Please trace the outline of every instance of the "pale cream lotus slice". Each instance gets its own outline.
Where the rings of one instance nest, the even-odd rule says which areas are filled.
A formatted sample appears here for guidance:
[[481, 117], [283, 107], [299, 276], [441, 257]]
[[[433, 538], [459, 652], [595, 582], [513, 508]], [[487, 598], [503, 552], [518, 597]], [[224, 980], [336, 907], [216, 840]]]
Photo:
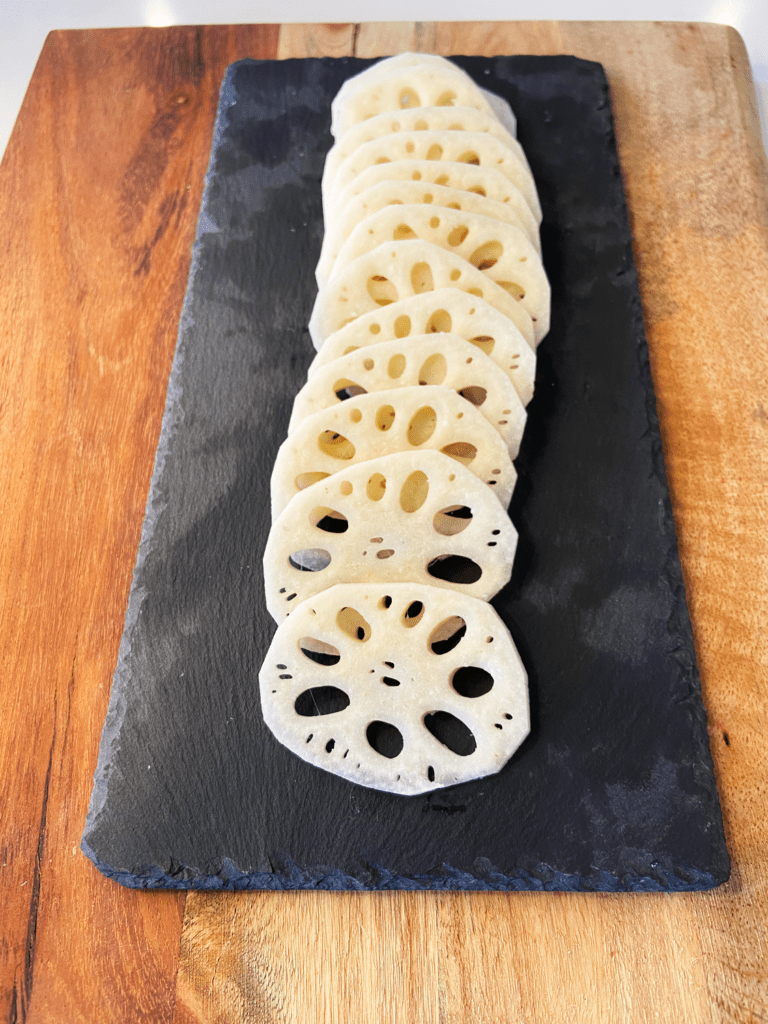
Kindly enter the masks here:
[[382, 113], [349, 129], [341, 140], [330, 149], [326, 157], [322, 180], [323, 191], [331, 186], [340, 164], [360, 146], [377, 138], [401, 132], [424, 131], [454, 131], [487, 133], [505, 145], [514, 146], [514, 137], [499, 121], [495, 116], [472, 108], [448, 107], [422, 107]]
[[380, 59], [362, 71], [348, 78], [341, 86], [335, 97], [342, 106], [350, 97], [369, 87], [378, 80], [387, 78], [396, 72], [417, 69], [419, 65], [425, 65], [455, 74], [466, 74], [455, 63], [440, 55], [414, 52], [407, 52]]
[[412, 583], [337, 584], [302, 603], [278, 627], [259, 674], [263, 718], [279, 742], [305, 761], [360, 785], [405, 795], [413, 795], [494, 774], [503, 768], [530, 731], [527, 675], [509, 631], [489, 603], [449, 590]]
[[366, 71], [344, 82], [331, 104], [331, 132], [336, 140], [341, 139], [351, 128], [384, 112], [419, 107], [469, 107], [494, 115], [494, 109], [485, 93], [461, 69], [447, 61], [442, 65], [422, 61], [412, 66], [378, 66], [374, 72], [366, 77]]
[[518, 536], [508, 516], [488, 487], [457, 461], [435, 450], [415, 450], [387, 455], [353, 466], [296, 494], [272, 525], [264, 555], [264, 576], [268, 610], [278, 623], [304, 600], [337, 583], [392, 581], [415, 582], [458, 590], [488, 601], [509, 581]]
[[362, 194], [382, 182], [412, 181], [421, 183], [426, 186], [437, 185], [472, 193], [509, 206], [525, 225], [527, 232], [537, 234], [539, 221], [534, 216], [519, 190], [500, 172], [492, 168], [447, 161], [411, 160], [400, 160], [374, 165], [363, 171], [338, 193], [338, 201], [334, 208], [334, 221], [343, 218], [344, 211], [354, 197]]
[[507, 508], [516, 479], [516, 474], [508, 450], [501, 437], [475, 407], [450, 389], [438, 385], [390, 390], [358, 396], [306, 418], [279, 448], [271, 480], [272, 518], [276, 519], [294, 495], [333, 474], [341, 474], [341, 485], [345, 490], [352, 487], [343, 472], [361, 462], [396, 452], [425, 448], [440, 450], [462, 464], [488, 485], [503, 507]]
[[538, 228], [529, 210], [524, 206], [527, 217], [521, 217], [514, 207], [476, 194], [449, 187], [412, 181], [383, 181], [351, 199], [337, 219], [326, 227], [320, 256], [315, 273], [318, 286], [323, 287], [327, 281], [341, 249], [348, 237], [365, 218], [389, 206], [409, 204], [427, 204], [439, 208], [449, 208], [485, 216], [516, 227], [523, 232], [539, 256], [541, 252]]
[[[434, 54], [407, 53], [383, 59], [362, 74], [366, 74], [369, 84], [374, 78], [385, 77], [395, 69], [414, 68], [425, 63], [467, 75], [454, 62]], [[482, 94], [488, 102], [494, 115], [511, 136], [516, 137], [517, 123], [515, 115], [507, 101], [492, 91], [479, 87]], [[452, 97], [441, 97], [448, 100], [451, 106], [457, 106]]]
[[451, 333], [469, 342], [489, 357], [510, 379], [524, 406], [530, 402], [534, 391], [536, 357], [529, 344], [508, 318], [477, 297], [450, 287], [413, 296], [374, 310], [361, 316], [327, 338], [309, 366], [308, 374], [310, 378], [328, 364], [341, 356], [387, 340], [401, 339], [405, 343], [417, 344], [425, 334], [431, 336], [437, 333]]
[[477, 408], [502, 437], [513, 459], [517, 456], [526, 420], [525, 409], [510, 380], [489, 357], [456, 335], [421, 335], [419, 342], [387, 341], [341, 357], [328, 364], [306, 382], [295, 398], [288, 430], [289, 435], [308, 417], [325, 408], [337, 405], [355, 395], [406, 387], [440, 385], [452, 389]]
[[512, 321], [533, 349], [536, 345], [535, 325], [528, 312], [503, 288], [465, 260], [433, 243], [421, 239], [387, 243], [368, 253], [362, 255], [342, 269], [327, 286], [318, 292], [309, 323], [309, 332], [316, 349], [320, 349], [327, 337], [358, 317], [374, 309], [413, 295], [432, 291], [439, 288], [453, 288], [485, 300]]
[[342, 247], [331, 271], [329, 283], [353, 260], [387, 242], [418, 238], [432, 243], [463, 258], [502, 287], [527, 311], [534, 323], [534, 332], [537, 343], [548, 333], [550, 316], [550, 286], [539, 255], [520, 229], [485, 216], [447, 208], [438, 210], [422, 204], [390, 205], [371, 215], [354, 229]]
[[[361, 84], [369, 85], [376, 79], [385, 78], [396, 70], [413, 69], [418, 73], [418, 66], [425, 64], [466, 75], [454, 62], [434, 54], [424, 54], [408, 52], [381, 60], [345, 83], [340, 92], [343, 98], [349, 92], [360, 88]], [[492, 91], [479, 87], [481, 93], [487, 101], [493, 114], [510, 135], [516, 137], [517, 123], [515, 115], [507, 101]], [[450, 106], [457, 106], [452, 97], [443, 95], [441, 99], [449, 101]], [[410, 109], [401, 103], [401, 109]]]
[[520, 155], [491, 136], [483, 133], [440, 131], [418, 131], [407, 133], [403, 132], [373, 140], [362, 145], [343, 161], [339, 167], [332, 183], [323, 196], [324, 221], [331, 222], [343, 209], [342, 200], [346, 187], [369, 167], [409, 160], [436, 162], [460, 163], [499, 171], [519, 191], [537, 223], [541, 223], [541, 210], [533, 177]]

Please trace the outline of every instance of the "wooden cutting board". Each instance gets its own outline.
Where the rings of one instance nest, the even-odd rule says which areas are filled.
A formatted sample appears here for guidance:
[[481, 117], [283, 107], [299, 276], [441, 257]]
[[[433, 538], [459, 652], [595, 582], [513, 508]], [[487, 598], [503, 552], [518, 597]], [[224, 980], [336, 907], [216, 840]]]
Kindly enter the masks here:
[[[751, 1021], [768, 1014], [763, 943], [767, 920], [764, 732], [768, 702], [764, 630], [768, 601], [766, 535], [768, 251], [766, 170], [745, 51], [735, 32], [718, 26], [551, 23], [402, 25], [183, 28], [53, 33], [46, 43], [0, 171], [3, 336], [0, 360], [0, 648], [2, 659], [0, 770], [5, 781], [2, 808], [3, 943], [0, 949], [0, 1019], [36, 1021], [425, 1021]], [[730, 883], [712, 893], [669, 896], [433, 893], [146, 894], [124, 890], [102, 878], [78, 851], [156, 446], [219, 87], [226, 65], [242, 57], [378, 55], [407, 49], [486, 54], [569, 53], [602, 63], [609, 75], [672, 500], [733, 870]]]

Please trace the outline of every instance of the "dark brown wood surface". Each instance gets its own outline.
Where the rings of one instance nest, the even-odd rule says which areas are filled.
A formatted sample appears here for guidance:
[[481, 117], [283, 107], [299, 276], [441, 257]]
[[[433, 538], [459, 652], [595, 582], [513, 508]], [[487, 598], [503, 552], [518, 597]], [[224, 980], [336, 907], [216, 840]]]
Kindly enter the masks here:
[[[47, 38], [0, 172], [0, 1021], [60, 1024], [249, 1022], [438, 1024], [595, 1021], [748, 1022], [768, 1020], [768, 813], [766, 626], [768, 619], [768, 180], [746, 55], [738, 35], [725, 27], [677, 24], [520, 22], [140, 29], [53, 33]], [[78, 851], [159, 431], [221, 78], [228, 63], [245, 56], [380, 55], [409, 49], [446, 53], [569, 53], [603, 62], [609, 75], [675, 515], [733, 870], [729, 884], [707, 895], [642, 895], [327, 893], [180, 894], [132, 892], [104, 879]]]

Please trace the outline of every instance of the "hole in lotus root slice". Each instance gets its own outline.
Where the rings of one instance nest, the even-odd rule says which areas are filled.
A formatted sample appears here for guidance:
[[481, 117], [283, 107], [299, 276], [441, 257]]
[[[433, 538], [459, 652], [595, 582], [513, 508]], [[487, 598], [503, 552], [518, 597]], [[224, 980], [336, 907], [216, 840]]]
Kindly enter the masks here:
[[342, 690], [337, 687], [329, 685], [311, 688], [302, 692], [296, 699], [294, 706], [296, 713], [303, 717], [314, 717], [335, 714], [344, 710], [349, 706], [350, 702], [348, 695]]
[[310, 513], [310, 521], [312, 525], [324, 532], [334, 534], [338, 534], [346, 532], [349, 524], [347, 518], [341, 513], [335, 510], [325, 506], [318, 506]]
[[496, 283], [511, 295], [518, 302], [522, 301], [525, 297], [525, 290], [522, 286], [515, 282], [509, 281], [497, 281]]
[[368, 498], [373, 501], [378, 501], [383, 498], [386, 490], [386, 478], [380, 473], [375, 473], [369, 479], [366, 486], [366, 493]]
[[501, 242], [494, 240], [485, 243], [477, 248], [469, 258], [469, 262], [473, 264], [478, 270], [485, 271], [491, 269], [499, 260], [503, 255], [504, 249]]
[[318, 440], [318, 446], [321, 452], [333, 458], [341, 460], [349, 460], [355, 457], [355, 448], [351, 441], [341, 434], [331, 430], [326, 430], [319, 435]]
[[412, 418], [407, 431], [407, 439], [410, 444], [417, 447], [427, 442], [434, 432], [437, 424], [437, 415], [434, 409], [428, 405], [418, 410]]
[[443, 147], [436, 143], [430, 146], [426, 154], [426, 159], [432, 161], [440, 161], [443, 155]]
[[339, 401], [343, 401], [361, 394], [366, 394], [367, 392], [365, 388], [353, 381], [344, 378], [336, 381], [333, 386], [333, 390], [336, 397]]
[[378, 429], [382, 431], [388, 431], [392, 426], [395, 419], [395, 411], [392, 405], [387, 404], [378, 408], [376, 413], [375, 422]]
[[331, 555], [326, 549], [304, 549], [293, 552], [289, 557], [289, 563], [293, 568], [303, 572], [318, 572], [324, 570], [331, 562]]
[[371, 626], [357, 610], [351, 607], [344, 607], [337, 614], [336, 619], [336, 623], [339, 629], [352, 639], [356, 641], [365, 642], [371, 637]]
[[492, 688], [494, 683], [493, 676], [483, 668], [476, 666], [464, 666], [454, 671], [451, 681], [454, 690], [460, 695], [467, 698], [476, 698], [486, 695]]
[[463, 224], [452, 229], [447, 236], [447, 241], [450, 246], [454, 247], [460, 245], [465, 239], [469, 232], [469, 228]]
[[478, 581], [482, 576], [482, 568], [470, 558], [460, 555], [451, 554], [439, 556], [431, 561], [427, 567], [428, 573], [435, 578], [458, 585], [470, 585]]
[[474, 151], [470, 150], [465, 152], [458, 157], [457, 162], [477, 166], [481, 165], [479, 155]]
[[433, 312], [429, 318], [425, 326], [424, 333], [451, 333], [452, 319], [450, 313], [444, 309], [440, 309]]
[[433, 654], [440, 655], [448, 653], [457, 647], [467, 630], [467, 624], [461, 616], [453, 615], [439, 623], [433, 630], [428, 641], [428, 645]]
[[440, 95], [435, 102], [434, 105], [440, 107], [455, 106], [456, 94], [453, 90], [447, 90], [440, 94]]
[[406, 224], [400, 223], [394, 230], [392, 235], [393, 241], [400, 241], [417, 238], [417, 236], [413, 229]]
[[386, 758], [394, 759], [401, 753], [404, 745], [402, 735], [397, 727], [384, 721], [376, 720], [369, 724], [366, 730], [366, 739], [374, 751]]
[[457, 442], [441, 448], [442, 452], [455, 460], [465, 465], [469, 465], [477, 456], [477, 448], [468, 442]]
[[424, 362], [419, 371], [419, 377], [418, 381], [419, 385], [441, 385], [445, 379], [448, 369], [447, 361], [442, 353], [437, 352], [428, 357]]
[[487, 397], [487, 390], [479, 385], [471, 385], [459, 390], [460, 395], [476, 407], [482, 406]]
[[402, 623], [405, 627], [410, 628], [415, 627], [421, 620], [424, 614], [424, 606], [422, 602], [417, 600], [410, 603], [403, 615]]
[[392, 677], [383, 676], [381, 682], [390, 687], [396, 687], [401, 685], [400, 681]]
[[295, 487], [300, 491], [323, 479], [327, 478], [330, 474], [326, 472], [306, 472], [298, 475], [295, 479]]
[[336, 647], [328, 643], [312, 637], [307, 636], [299, 639], [299, 647], [303, 655], [314, 663], [325, 667], [336, 665], [340, 660], [340, 653]]
[[411, 87], [406, 87], [401, 90], [399, 98], [399, 108], [404, 109], [419, 107], [422, 105], [417, 91]]
[[411, 332], [411, 320], [409, 316], [405, 315], [401, 315], [396, 318], [394, 325], [394, 336], [397, 338], [407, 337]]
[[441, 743], [458, 756], [470, 756], [478, 747], [474, 736], [470, 729], [460, 719], [446, 711], [439, 710], [425, 716], [423, 721], [426, 729]]
[[406, 366], [406, 357], [400, 353], [391, 357], [388, 363], [387, 372], [389, 377], [394, 380], [399, 379], [402, 375]]
[[399, 499], [400, 507], [407, 513], [413, 513], [419, 510], [427, 499], [429, 491], [429, 483], [426, 474], [420, 470], [412, 473], [405, 480], [401, 488]]
[[453, 505], [439, 511], [434, 515], [433, 524], [435, 531], [444, 536], [454, 536], [460, 533], [469, 526], [473, 518], [471, 508], [465, 505]]
[[418, 294], [434, 290], [434, 280], [432, 270], [430, 266], [425, 260], [414, 264], [411, 270], [411, 282], [414, 293]]
[[495, 344], [495, 339], [490, 336], [484, 335], [468, 339], [471, 344], [483, 351], [486, 355], [490, 356]]
[[398, 293], [394, 284], [384, 276], [378, 275], [372, 275], [367, 282], [367, 289], [370, 296], [377, 305], [382, 306], [388, 305], [398, 300]]

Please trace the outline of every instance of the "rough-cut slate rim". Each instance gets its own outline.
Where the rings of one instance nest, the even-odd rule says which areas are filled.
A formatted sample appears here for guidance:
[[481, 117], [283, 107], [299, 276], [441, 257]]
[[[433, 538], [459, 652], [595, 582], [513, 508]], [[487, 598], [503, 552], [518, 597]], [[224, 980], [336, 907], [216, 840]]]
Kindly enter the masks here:
[[84, 839], [80, 847], [102, 874], [127, 888], [140, 889], [168, 889], [226, 891], [252, 890], [297, 891], [305, 890], [358, 891], [402, 890], [407, 891], [489, 891], [612, 892], [689, 892], [707, 890], [722, 884], [724, 879], [690, 866], [683, 875], [661, 865], [650, 876], [631, 872], [618, 877], [608, 872], [600, 872], [587, 876], [563, 873], [555, 870], [521, 871], [507, 874], [497, 871], [490, 865], [478, 865], [476, 875], [461, 871], [448, 865], [441, 865], [427, 875], [398, 875], [377, 864], [361, 864], [363, 878], [335, 869], [303, 869], [291, 862], [279, 865], [275, 872], [242, 872], [225, 857], [217, 873], [203, 874], [193, 867], [178, 865], [171, 874], [149, 866], [138, 872], [118, 871], [100, 860]]

